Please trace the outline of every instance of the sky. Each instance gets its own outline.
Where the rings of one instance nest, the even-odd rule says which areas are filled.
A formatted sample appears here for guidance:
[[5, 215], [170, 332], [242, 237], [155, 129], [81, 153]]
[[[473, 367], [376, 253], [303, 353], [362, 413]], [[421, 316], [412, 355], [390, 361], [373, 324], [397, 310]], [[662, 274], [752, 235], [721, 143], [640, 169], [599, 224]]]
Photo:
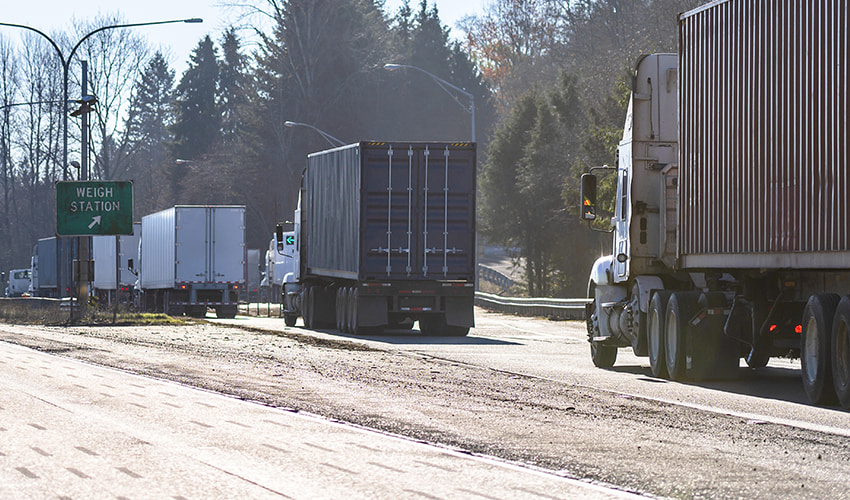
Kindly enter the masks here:
[[[153, 46], [161, 49], [179, 77], [185, 71], [191, 53], [201, 39], [208, 34], [218, 43], [224, 29], [237, 20], [238, 11], [221, 5], [228, 3], [244, 3], [236, 0], [53, 0], [7, 0], [0, 12], [0, 22], [25, 25], [35, 28], [49, 35], [70, 30], [73, 21], [89, 21], [101, 14], [112, 14], [118, 11], [126, 23], [137, 23], [200, 17], [205, 21], [201, 24], [174, 24], [133, 28], [138, 33], [145, 35]], [[436, 4], [441, 20], [456, 33], [456, 22], [466, 15], [481, 13], [487, 0], [428, 0], [429, 6]], [[15, 41], [24, 30], [0, 26], [0, 34]], [[385, 11], [395, 13], [403, 0], [385, 0]], [[414, 9], [418, 8], [420, 0], [409, 0]]]

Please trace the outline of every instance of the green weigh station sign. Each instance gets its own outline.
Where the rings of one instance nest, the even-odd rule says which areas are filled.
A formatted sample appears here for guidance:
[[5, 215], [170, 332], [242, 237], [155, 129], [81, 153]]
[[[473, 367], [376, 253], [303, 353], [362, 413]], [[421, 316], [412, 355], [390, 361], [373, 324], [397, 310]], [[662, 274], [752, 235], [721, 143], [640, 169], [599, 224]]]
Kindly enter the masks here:
[[57, 219], [57, 234], [65, 236], [108, 235], [130, 235], [133, 231], [133, 185], [131, 181], [61, 181], [56, 183]]

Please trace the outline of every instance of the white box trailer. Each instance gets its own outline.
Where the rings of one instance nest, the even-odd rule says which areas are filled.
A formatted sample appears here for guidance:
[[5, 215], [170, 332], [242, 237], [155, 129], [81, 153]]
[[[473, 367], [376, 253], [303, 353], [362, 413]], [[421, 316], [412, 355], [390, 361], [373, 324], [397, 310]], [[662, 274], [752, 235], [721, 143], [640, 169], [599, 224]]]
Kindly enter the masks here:
[[95, 294], [102, 303], [111, 303], [116, 297], [115, 290], [119, 290], [117, 297], [118, 302], [131, 302], [133, 298], [133, 292], [137, 277], [135, 270], [139, 257], [139, 248], [141, 237], [141, 223], [136, 221], [133, 225], [133, 233], [129, 235], [92, 236], [92, 257], [94, 261], [94, 269], [93, 290]]
[[142, 218], [142, 233], [139, 274], [143, 310], [195, 316], [204, 316], [209, 307], [215, 308], [218, 317], [234, 317], [237, 311], [239, 291], [246, 285], [247, 259], [245, 240], [245, 206], [176, 206]]

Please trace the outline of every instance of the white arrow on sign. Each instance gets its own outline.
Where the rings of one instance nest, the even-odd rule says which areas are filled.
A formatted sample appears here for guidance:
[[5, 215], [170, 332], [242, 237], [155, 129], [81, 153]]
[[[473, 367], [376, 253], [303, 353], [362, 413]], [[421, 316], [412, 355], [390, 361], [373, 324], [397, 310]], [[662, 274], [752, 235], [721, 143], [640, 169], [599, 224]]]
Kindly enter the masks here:
[[96, 225], [100, 224], [101, 222], [101, 217], [103, 216], [95, 216], [91, 219], [93, 219], [92, 223], [88, 225], [88, 228], [91, 229]]

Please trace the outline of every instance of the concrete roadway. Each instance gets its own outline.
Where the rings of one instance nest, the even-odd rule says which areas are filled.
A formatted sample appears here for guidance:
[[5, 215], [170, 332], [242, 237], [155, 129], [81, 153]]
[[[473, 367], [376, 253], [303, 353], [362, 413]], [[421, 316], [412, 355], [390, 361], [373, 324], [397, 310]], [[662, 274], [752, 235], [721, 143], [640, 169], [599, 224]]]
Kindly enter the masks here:
[[175, 384], [71, 360], [0, 342], [0, 498], [172, 498], [176, 499], [245, 498], [457, 498], [514, 499], [629, 498], [629, 494], [548, 473], [404, 439], [316, 417], [275, 409]]
[[[612, 369], [602, 370], [592, 366], [584, 321], [551, 321], [492, 313], [476, 307], [476, 326], [466, 338], [432, 338], [400, 331], [378, 336], [352, 336], [333, 331], [314, 331], [294, 329], [306, 334], [327, 338], [342, 338], [377, 348], [404, 352], [552, 380], [579, 387], [591, 387], [629, 396], [651, 399], [723, 414], [733, 415], [756, 422], [769, 422], [850, 437], [850, 413], [835, 407], [820, 407], [809, 404], [802, 386], [799, 360], [772, 358], [767, 368], [752, 370], [742, 361], [738, 380], [694, 382], [674, 382], [653, 377], [650, 372], [648, 357], [635, 357], [631, 348], [619, 349], [617, 362]], [[241, 316], [234, 320], [217, 320], [210, 316], [209, 320], [226, 324], [281, 331], [285, 329], [282, 319]]]

